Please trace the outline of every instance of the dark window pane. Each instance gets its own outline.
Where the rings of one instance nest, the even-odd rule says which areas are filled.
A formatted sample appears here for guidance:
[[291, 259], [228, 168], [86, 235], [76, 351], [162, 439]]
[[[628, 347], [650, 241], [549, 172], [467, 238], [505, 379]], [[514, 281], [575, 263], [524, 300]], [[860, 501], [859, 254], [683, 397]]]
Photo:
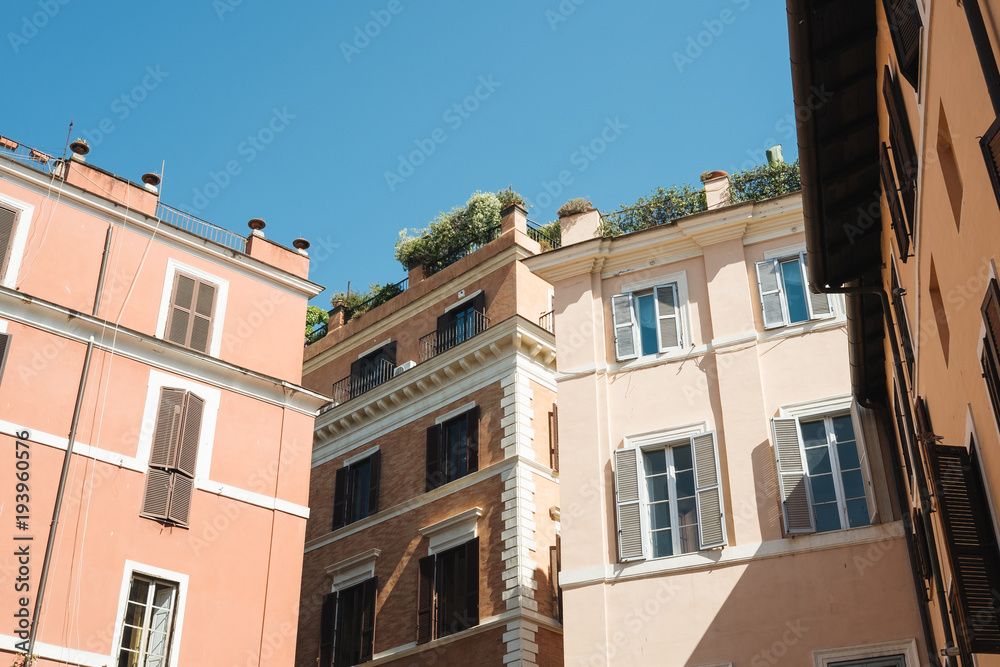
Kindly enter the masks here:
[[678, 498], [693, 497], [695, 488], [694, 474], [692, 470], [685, 471], [676, 473], [676, 492]]
[[647, 482], [648, 498], [650, 502], [662, 500], [668, 500], [668, 477], [665, 475], [658, 476], [647, 478]]
[[670, 506], [669, 502], [661, 502], [650, 505], [650, 517], [652, 529], [671, 528], [670, 510]]
[[685, 445], [672, 448], [674, 459], [674, 466], [675, 470], [688, 470], [692, 469], [691, 449], [690, 445]]
[[832, 474], [828, 474], [812, 477], [810, 477], [810, 482], [814, 503], [836, 502], [836, 494], [834, 480]]
[[678, 499], [677, 506], [679, 525], [697, 525], [697, 516], [696, 503], [693, 497]]
[[831, 465], [829, 448], [825, 444], [819, 447], [807, 448], [805, 451], [808, 472], [812, 475], [829, 473], [832, 470]]
[[816, 505], [814, 508], [816, 519], [816, 524], [817, 532], [823, 532], [841, 529], [840, 516], [838, 508], [836, 503]]
[[699, 541], [697, 524], [683, 526], [679, 527], [680, 553], [689, 553], [699, 550]]
[[855, 440], [855, 435], [853, 427], [852, 418], [848, 415], [843, 415], [832, 418], [834, 433], [838, 442], [844, 443]]
[[843, 442], [838, 440], [837, 446], [838, 452], [838, 458], [841, 469], [847, 470], [860, 468], [860, 461], [858, 451], [857, 443], [853, 441]]
[[801, 422], [800, 427], [805, 447], [814, 447], [828, 443], [824, 421], [822, 420], [807, 422]]
[[853, 500], [847, 500], [847, 508], [850, 526], [851, 528], [867, 526], [870, 522], [867, 504], [865, 497]]
[[665, 450], [655, 450], [657, 451], [644, 452], [643, 455], [646, 475], [661, 474], [666, 472], [666, 456]]
[[790, 323], [803, 322], [809, 319], [806, 303], [806, 296], [798, 260], [793, 260], [780, 263], [788, 309]]
[[671, 530], [666, 530], [656, 531], [651, 534], [652, 538], [653, 554], [654, 558], [673, 555], [673, 550]]
[[647, 355], [656, 354], [659, 350], [657, 337], [655, 307], [654, 298], [652, 294], [636, 297], [635, 302], [637, 306], [642, 355]]
[[371, 472], [371, 461], [368, 459], [351, 466], [350, 473], [353, 477], [352, 496], [349, 506], [351, 511], [349, 522], [357, 521], [370, 515], [369, 502], [369, 490], [371, 482], [370, 476]]
[[842, 473], [842, 477], [844, 489], [844, 496], [846, 499], [865, 498], [865, 492], [863, 479], [860, 470], [855, 470]]

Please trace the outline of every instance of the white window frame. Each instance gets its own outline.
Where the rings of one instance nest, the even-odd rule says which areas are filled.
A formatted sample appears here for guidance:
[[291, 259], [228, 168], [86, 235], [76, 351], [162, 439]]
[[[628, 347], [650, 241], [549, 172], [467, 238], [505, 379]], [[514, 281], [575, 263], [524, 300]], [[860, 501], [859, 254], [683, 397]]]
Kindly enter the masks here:
[[184, 613], [187, 599], [189, 575], [168, 570], [126, 559], [123, 574], [110, 658], [109, 665], [117, 664], [122, 636], [122, 631], [132, 579], [134, 575], [176, 584], [177, 588], [173, 625], [168, 645], [168, 667], [179, 667], [179, 651], [182, 633]]
[[881, 642], [857, 646], [818, 650], [813, 652], [813, 667], [827, 667], [835, 663], [853, 660], [872, 659], [902, 654], [905, 658], [906, 667], [919, 667], [920, 663], [917, 650], [916, 639], [907, 639]]
[[17, 219], [11, 241], [9, 262], [0, 279], [0, 285], [7, 288], [15, 289], [17, 279], [23, 260], [35, 207], [31, 204], [0, 193], [0, 204], [17, 210]]
[[[688, 288], [685, 270], [631, 283], [623, 284], [620, 289], [614, 296], [629, 295], [633, 322], [633, 334], [636, 352], [636, 356], [623, 359], [618, 358], [615, 341], [614, 310], [612, 302], [612, 341], [615, 348], [615, 361], [623, 362], [666, 355], [675, 354], [691, 346], [692, 335], [690, 330], [688, 306]], [[677, 302], [676, 306], [677, 314], [678, 346], [665, 349], [660, 347], [661, 338], [659, 308], [656, 298], [656, 288], [674, 285]], [[657, 352], [653, 354], [642, 354], [641, 341], [638, 325], [639, 318], [637, 297], [638, 293], [652, 290], [655, 312], [657, 344]]]
[[[638, 447], [640, 455], [638, 461], [640, 481], [639, 487], [643, 546], [645, 553], [649, 554], [646, 560], [658, 560], [702, 551], [699, 540], [701, 520], [697, 505], [697, 493], [694, 497], [696, 518], [695, 547], [692, 551], [680, 551], [680, 542], [679, 519], [677, 509], [676, 480], [673, 461], [673, 451], [675, 447], [691, 446], [690, 439], [679, 439]], [[644, 453], [664, 450], [666, 454], [668, 485], [668, 497], [670, 505], [670, 514], [672, 545], [673, 553], [667, 556], [653, 556], [652, 531], [647, 479], [643, 457]], [[695, 454], [692, 448], [692, 462]]]
[[[784, 247], [765, 251], [763, 261], [776, 261], [776, 278], [779, 284], [779, 296], [782, 312], [783, 323], [779, 325], [767, 326], [764, 316], [763, 305], [763, 298], [760, 292], [759, 277], [757, 270], [757, 262], [754, 263], [755, 272], [758, 282], [758, 296], [762, 322], [765, 330], [770, 330], [804, 325], [813, 322], [836, 318], [842, 314], [843, 309], [839, 295], [829, 294], [825, 295], [831, 311], [827, 314], [814, 315], [811, 299], [810, 283], [806, 267], [806, 249], [805, 244], [799, 244], [792, 246]], [[791, 322], [788, 308], [787, 291], [784, 285], [784, 278], [780, 268], [781, 263], [792, 260], [797, 260], [802, 280], [808, 316], [806, 320]]]
[[478, 537], [478, 520], [483, 514], [483, 509], [479, 507], [474, 507], [470, 509], [436, 523], [419, 529], [418, 532], [424, 537], [429, 538], [428, 555], [435, 555]]
[[155, 370], [150, 370], [147, 392], [136, 453], [136, 460], [148, 466], [159, 406], [160, 392], [163, 387], [173, 387], [194, 393], [205, 401], [203, 412], [195, 479], [195, 489], [209, 480], [214, 439], [221, 397], [221, 393], [218, 389], [194, 382], [182, 377], [171, 375]]
[[218, 357], [220, 353], [223, 337], [224, 319], [228, 297], [229, 281], [191, 266], [182, 263], [172, 258], [167, 259], [166, 272], [157, 319], [156, 330], [156, 337], [165, 340], [165, 331], [170, 309], [170, 304], [175, 276], [179, 272], [212, 284], [217, 288], [216, 298], [212, 316], [212, 329], [208, 352], [209, 356]]

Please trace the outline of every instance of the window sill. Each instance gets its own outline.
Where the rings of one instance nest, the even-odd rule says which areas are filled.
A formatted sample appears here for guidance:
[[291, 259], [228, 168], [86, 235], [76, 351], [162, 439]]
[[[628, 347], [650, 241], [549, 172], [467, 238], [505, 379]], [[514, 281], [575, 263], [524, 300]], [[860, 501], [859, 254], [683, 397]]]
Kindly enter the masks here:
[[797, 336], [817, 331], [821, 331], [839, 328], [846, 325], [846, 315], [839, 313], [836, 317], [814, 320], [761, 331], [757, 333], [757, 338], [758, 342], [766, 342], [771, 340]]

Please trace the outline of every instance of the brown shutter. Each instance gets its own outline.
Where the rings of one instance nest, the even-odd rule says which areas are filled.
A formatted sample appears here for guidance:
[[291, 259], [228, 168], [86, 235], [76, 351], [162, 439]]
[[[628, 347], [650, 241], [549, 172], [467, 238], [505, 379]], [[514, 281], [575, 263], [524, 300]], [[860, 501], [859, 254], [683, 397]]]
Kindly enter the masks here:
[[997, 117], [980, 140], [980, 145], [986, 164], [987, 170], [999, 206], [1000, 204], [1000, 117]]
[[347, 524], [348, 486], [350, 482], [349, 467], [344, 466], [336, 470], [333, 511], [333, 522], [332, 529], [335, 530], [344, 526]]
[[168, 511], [172, 473], [151, 467], [147, 472], [145, 491], [142, 506], [141, 514], [147, 517], [164, 520], [168, 518]]
[[183, 428], [179, 442], [179, 446], [176, 458], [176, 469], [193, 478], [196, 470], [202, 420], [204, 409], [204, 400], [196, 395], [188, 393], [185, 397], [185, 405], [183, 415]]
[[324, 595], [322, 601], [319, 658], [319, 667], [332, 667], [333, 661], [335, 628], [338, 594], [335, 592]]
[[377, 593], [377, 576], [362, 582], [362, 609], [361, 632], [360, 661], [365, 662], [373, 659], [374, 651], [375, 617]]
[[197, 291], [191, 325], [191, 331], [188, 346], [200, 352], [208, 353], [212, 319], [217, 290], [215, 286], [198, 280]]
[[883, 5], [887, 19], [897, 61], [901, 73], [911, 84], [916, 89], [918, 85], [920, 33], [922, 23], [915, 0], [883, 0]]
[[934, 470], [935, 482], [952, 570], [957, 584], [961, 629], [973, 653], [995, 653], [1000, 651], [1000, 615], [994, 594], [1000, 591], [1000, 555], [982, 484], [975, 454], [971, 457], [964, 447], [933, 445], [930, 449], [930, 457]]
[[178, 449], [182, 428], [183, 411], [186, 391], [180, 389], [172, 388], [162, 388], [161, 390], [149, 464], [155, 466], [166, 468], [173, 468], [176, 464]]
[[908, 370], [908, 375], [912, 382], [914, 370], [914, 356], [908, 324], [903, 304], [902, 293], [899, 284], [895, 266], [891, 264], [891, 296], [893, 308], [893, 312], [900, 335], [900, 342], [905, 363]]
[[889, 121], [889, 137], [895, 164], [897, 177], [904, 209], [911, 228], [914, 220], [918, 163], [917, 154], [910, 125], [898, 80], [893, 79], [889, 66], [885, 64], [883, 78], [883, 97], [886, 105]]
[[479, 434], [480, 416], [480, 407], [477, 406], [466, 413], [467, 427], [467, 449], [468, 453], [467, 462], [467, 473], [478, 471]]
[[417, 612], [417, 644], [425, 643], [433, 639], [435, 622], [435, 592], [434, 587], [435, 559], [434, 555], [419, 559], [418, 607]]
[[987, 333], [987, 347], [996, 361], [1000, 356], [1000, 287], [995, 277], [990, 279], [981, 309]]
[[189, 522], [190, 505], [193, 493], [193, 480], [181, 474], [175, 472], [171, 474], [171, 487], [169, 505], [167, 519], [182, 526], [187, 526]]
[[[465, 628], [476, 626], [479, 622], [479, 541], [477, 537], [464, 544], [465, 556], [464, 562], [465, 571], [457, 574], [464, 579], [464, 586], [465, 594], [463, 619]], [[464, 590], [459, 585], [458, 590]]]
[[550, 548], [550, 572], [549, 572], [552, 594], [553, 607], [556, 612], [558, 620], [562, 623], [563, 615], [563, 599], [562, 590], [558, 580], [561, 569], [561, 536], [556, 535], [556, 545]]
[[2, 378], [8, 355], [11, 338], [11, 334], [2, 333], [0, 336], [0, 381]]
[[191, 315], [195, 289], [197, 281], [189, 276], [176, 272], [172, 289], [170, 310], [166, 330], [166, 338], [171, 342], [181, 345], [187, 346]]
[[369, 496], [368, 500], [369, 516], [378, 512], [378, 504], [380, 484], [380, 451], [375, 451], [370, 458], [369, 488], [368, 491]]
[[550, 416], [550, 441], [551, 445], [550, 452], [550, 466], [554, 472], [558, 472], [559, 468], [559, 448], [558, 425], [558, 408], [557, 404], [553, 404]]
[[427, 432], [426, 455], [426, 481], [425, 490], [430, 491], [440, 486], [445, 482], [443, 469], [444, 465], [442, 428], [440, 424], [428, 428]]
[[9, 264], [9, 255], [16, 222], [18, 217], [16, 211], [0, 206], [0, 277], [1, 279]]
[[900, 259], [905, 262], [909, 254], [909, 246], [910, 238], [899, 200], [899, 196], [888, 153], [887, 145], [883, 142], [880, 151], [880, 169], [883, 194], [888, 205], [891, 221], [898, 247]]

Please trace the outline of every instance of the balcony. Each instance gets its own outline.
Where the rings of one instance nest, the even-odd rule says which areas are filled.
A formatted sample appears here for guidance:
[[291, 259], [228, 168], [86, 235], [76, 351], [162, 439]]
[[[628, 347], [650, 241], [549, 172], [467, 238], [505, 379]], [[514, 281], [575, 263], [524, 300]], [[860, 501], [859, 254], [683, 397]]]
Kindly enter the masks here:
[[335, 403], [340, 404], [358, 396], [380, 385], [393, 377], [394, 365], [389, 359], [379, 359], [363, 371], [344, 378], [334, 383], [332, 394]]
[[551, 310], [539, 316], [538, 325], [550, 333], [554, 333], [554, 310]]
[[472, 310], [467, 315], [445, 327], [430, 333], [420, 338], [419, 344], [420, 362], [426, 361], [485, 331], [490, 325], [490, 321], [483, 312]]

